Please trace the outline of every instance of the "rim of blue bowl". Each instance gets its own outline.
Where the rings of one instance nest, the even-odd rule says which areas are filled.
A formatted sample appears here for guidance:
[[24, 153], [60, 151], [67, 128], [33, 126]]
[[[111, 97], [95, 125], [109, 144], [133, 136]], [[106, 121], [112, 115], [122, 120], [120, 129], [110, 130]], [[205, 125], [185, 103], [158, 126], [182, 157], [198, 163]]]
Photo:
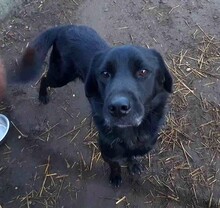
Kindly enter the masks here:
[[5, 115], [1, 114], [0, 115], [0, 119], [3, 119], [6, 125], [6, 129], [3, 135], [0, 139], [0, 143], [4, 140], [9, 130], [10, 124], [9, 120]]

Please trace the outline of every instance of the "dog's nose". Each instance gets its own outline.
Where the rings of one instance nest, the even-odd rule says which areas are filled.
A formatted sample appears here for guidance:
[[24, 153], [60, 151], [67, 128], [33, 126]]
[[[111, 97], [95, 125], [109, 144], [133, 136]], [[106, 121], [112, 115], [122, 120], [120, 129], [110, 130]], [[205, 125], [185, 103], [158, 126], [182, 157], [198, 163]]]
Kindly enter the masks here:
[[113, 116], [116, 117], [120, 117], [124, 116], [129, 113], [131, 108], [129, 100], [125, 97], [115, 97], [117, 98], [113, 98], [108, 106], [109, 113]]

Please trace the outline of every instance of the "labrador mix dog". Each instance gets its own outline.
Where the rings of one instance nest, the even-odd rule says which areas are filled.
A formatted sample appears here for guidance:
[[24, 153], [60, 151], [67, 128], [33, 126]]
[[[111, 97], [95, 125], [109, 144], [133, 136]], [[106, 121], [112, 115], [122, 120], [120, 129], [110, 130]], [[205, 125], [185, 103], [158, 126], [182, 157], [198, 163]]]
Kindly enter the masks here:
[[142, 169], [135, 157], [144, 155], [151, 150], [157, 139], [160, 128], [163, 123], [166, 103], [169, 95], [172, 91], [172, 78], [161, 56], [157, 51], [138, 46], [127, 45], [115, 47], [110, 46], [92, 29], [86, 26], [67, 25], [49, 29], [38, 36], [27, 48], [23, 55], [17, 75], [18, 79], [25, 82], [29, 81], [39, 73], [49, 49], [52, 47], [49, 63], [49, 69], [46, 76], [41, 79], [39, 94], [39, 101], [47, 105], [49, 99], [47, 90], [48, 86], [54, 88], [63, 86], [77, 78], [81, 79], [85, 84], [85, 93], [91, 105], [93, 118], [99, 133], [99, 146], [103, 159], [110, 165], [110, 182], [117, 187], [121, 184], [121, 162], [126, 163], [130, 174], [140, 174]]

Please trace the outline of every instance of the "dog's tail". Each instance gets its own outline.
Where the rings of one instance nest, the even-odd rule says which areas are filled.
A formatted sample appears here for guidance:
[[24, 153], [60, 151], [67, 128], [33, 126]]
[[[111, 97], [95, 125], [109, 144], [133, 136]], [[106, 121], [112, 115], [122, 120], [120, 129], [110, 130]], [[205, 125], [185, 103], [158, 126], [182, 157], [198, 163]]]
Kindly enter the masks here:
[[55, 41], [58, 34], [63, 27], [61, 26], [62, 27], [57, 27], [49, 29], [42, 33], [32, 42], [29, 45], [26, 49], [23, 55], [19, 64], [18, 70], [16, 70], [16, 77], [17, 81], [27, 82], [28, 81], [36, 77], [42, 67], [44, 61], [48, 52], [48, 51]]

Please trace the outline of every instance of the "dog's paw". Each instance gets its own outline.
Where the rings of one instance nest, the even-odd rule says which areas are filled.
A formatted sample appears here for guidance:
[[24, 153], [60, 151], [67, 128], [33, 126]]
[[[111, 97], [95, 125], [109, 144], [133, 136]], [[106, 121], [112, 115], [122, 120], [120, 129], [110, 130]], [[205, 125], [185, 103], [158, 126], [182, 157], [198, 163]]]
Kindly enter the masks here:
[[49, 102], [49, 96], [47, 95], [45, 96], [39, 95], [39, 101], [44, 104], [48, 104]]
[[135, 161], [136, 162], [132, 162], [128, 164], [128, 170], [131, 175], [135, 175], [136, 174], [141, 175], [142, 171], [143, 171], [143, 167], [142, 166], [139, 162]]
[[122, 180], [121, 175], [113, 175], [115, 176], [111, 175], [110, 174], [109, 180], [110, 182], [113, 186], [118, 188], [118, 186], [119, 188], [122, 182]]

